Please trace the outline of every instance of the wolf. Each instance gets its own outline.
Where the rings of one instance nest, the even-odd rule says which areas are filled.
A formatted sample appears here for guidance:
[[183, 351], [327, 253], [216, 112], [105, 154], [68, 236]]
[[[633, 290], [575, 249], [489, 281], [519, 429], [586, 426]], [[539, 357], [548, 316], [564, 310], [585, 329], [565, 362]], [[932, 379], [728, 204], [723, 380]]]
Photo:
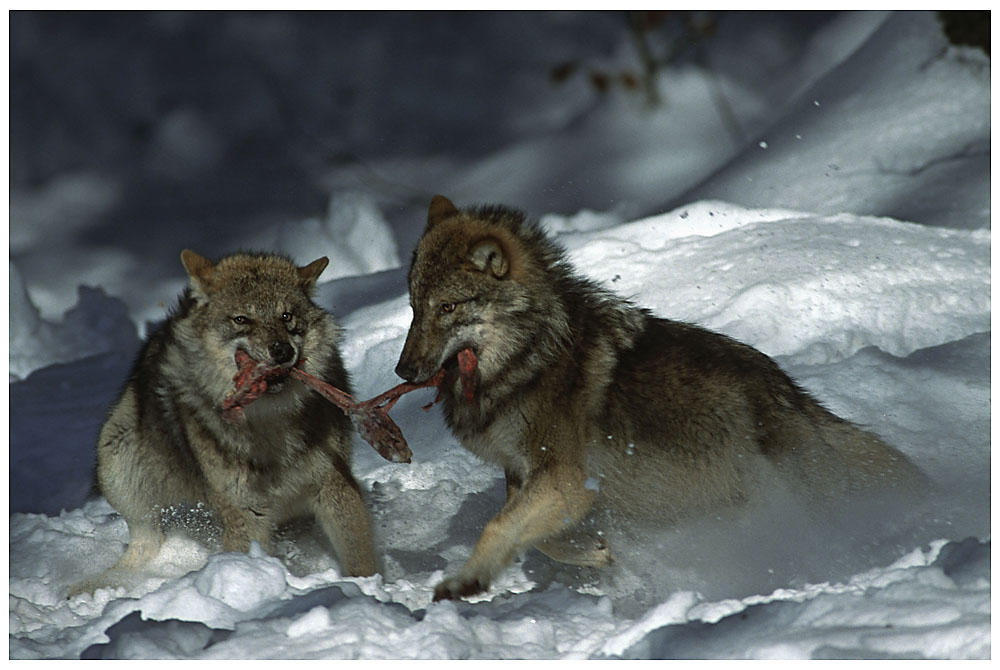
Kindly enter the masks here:
[[221, 408], [236, 373], [235, 353], [241, 349], [255, 359], [290, 371], [296, 365], [350, 393], [350, 380], [337, 347], [341, 331], [330, 314], [314, 303], [311, 296], [328, 259], [324, 257], [298, 268], [289, 258], [274, 254], [241, 252], [213, 261], [185, 249], [180, 256], [190, 281], [168, 318], [144, 343], [121, 395], [101, 428], [97, 446], [97, 483], [100, 491], [128, 524], [129, 542], [123, 557], [107, 572], [73, 587], [70, 595], [113, 584], [156, 556], [164, 539], [162, 512], [178, 504], [202, 503], [214, 512], [222, 525], [223, 550], [247, 552], [253, 540], [269, 551], [275, 526], [295, 516], [313, 515], [329, 540], [345, 573], [365, 577], [377, 571], [369, 515], [351, 468], [352, 425], [347, 417], [293, 378], [275, 379], [264, 395], [244, 409], [244, 420], [235, 424], [223, 418]]
[[[559, 562], [599, 568], [612, 564], [615, 554], [598, 522], [615, 524], [631, 518], [669, 525], [693, 515], [742, 504], [763, 494], [775, 478], [821, 502], [849, 496], [853, 491], [879, 485], [908, 487], [924, 485], [922, 475], [905, 456], [876, 437], [826, 410], [764, 354], [733, 339], [690, 324], [659, 318], [574, 273], [562, 249], [521, 213], [499, 205], [459, 209], [443, 195], [432, 198], [425, 230], [414, 251], [408, 277], [412, 321], [395, 372], [405, 380], [420, 383], [444, 367], [447, 376], [439, 387], [446, 423], [465, 449], [505, 469], [506, 503], [484, 529], [464, 567], [435, 587], [435, 600], [461, 598], [481, 593], [518, 554], [532, 546]], [[474, 392], [469, 395], [456, 359], [469, 349], [477, 362]]]

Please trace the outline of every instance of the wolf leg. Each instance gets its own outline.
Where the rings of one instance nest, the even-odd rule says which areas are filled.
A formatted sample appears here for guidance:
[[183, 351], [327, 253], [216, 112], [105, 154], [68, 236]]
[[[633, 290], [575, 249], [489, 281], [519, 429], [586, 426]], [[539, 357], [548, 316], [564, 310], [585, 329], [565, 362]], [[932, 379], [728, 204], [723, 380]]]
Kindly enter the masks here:
[[159, 523], [152, 524], [148, 523], [139, 524], [129, 523], [130, 540], [125, 553], [113, 567], [123, 569], [134, 570], [144, 565], [156, 557], [164, 541], [164, 535]]
[[461, 598], [486, 591], [494, 577], [512, 562], [520, 551], [566, 531], [586, 515], [594, 494], [584, 487], [585, 476], [577, 467], [548, 468], [537, 473], [521, 487], [509, 489], [511, 494], [500, 513], [488, 523], [474, 548], [472, 555], [456, 576], [444, 580], [435, 589], [435, 600]]
[[273, 554], [272, 532], [273, 530], [270, 516], [266, 511], [249, 508], [245, 509], [240, 509], [228, 502], [224, 503], [216, 500], [213, 506], [217, 509], [220, 515], [223, 528], [222, 535], [223, 550], [229, 552], [249, 552], [251, 541], [255, 540], [259, 542], [264, 550]]
[[319, 492], [314, 510], [315, 517], [333, 546], [334, 550], [343, 570], [350, 576], [368, 576], [377, 573], [377, 568], [369, 515], [355, 482], [337, 469], [333, 469]]
[[[554, 560], [571, 565], [599, 568], [606, 567], [612, 564], [614, 560], [608, 541], [595, 531], [590, 532], [577, 528], [572, 528], [562, 533], [544, 539], [534, 544], [535, 548]], [[510, 471], [505, 471], [507, 500], [518, 494], [522, 486], [519, 477]]]

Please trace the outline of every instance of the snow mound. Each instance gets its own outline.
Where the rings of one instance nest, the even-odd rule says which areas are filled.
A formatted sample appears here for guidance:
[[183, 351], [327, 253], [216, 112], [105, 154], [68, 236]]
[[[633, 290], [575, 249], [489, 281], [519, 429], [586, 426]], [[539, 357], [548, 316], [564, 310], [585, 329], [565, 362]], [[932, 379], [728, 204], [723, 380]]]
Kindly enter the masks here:
[[[990, 545], [971, 538], [959, 543], [936, 542], [927, 550], [917, 549], [885, 568], [857, 575], [844, 584], [815, 584], [801, 590], [782, 589], [770, 595], [747, 598], [740, 601], [705, 603], [690, 594], [679, 594], [649, 614], [631, 630], [605, 644], [604, 651], [630, 658], [690, 659], [725, 658], [754, 659], [876, 659], [928, 657], [945, 658], [989, 658], [990, 646], [981, 634], [990, 612]], [[925, 636], [929, 629], [936, 631], [929, 637]]]
[[[662, 316], [698, 323], [750, 344], [772, 356], [783, 356], [796, 363], [820, 363], [841, 360], [872, 345], [898, 356], [990, 329], [990, 232], [939, 229], [891, 220], [847, 215], [812, 216], [780, 210], [754, 210], [719, 202], [698, 202], [666, 214], [599, 231], [566, 235], [571, 258], [580, 271]], [[772, 315], [783, 312], [787, 317], [776, 321]]]
[[347, 191], [334, 193], [330, 198], [326, 216], [322, 219], [313, 218], [286, 224], [279, 229], [275, 244], [268, 245], [287, 253], [302, 263], [326, 255], [331, 261], [323, 276], [324, 280], [348, 276], [363, 275], [398, 267], [401, 263], [392, 232], [372, 196], [362, 192]]
[[138, 344], [137, 330], [130, 318], [127, 307], [120, 300], [107, 296], [101, 288], [78, 286], [78, 303], [65, 313], [61, 323], [53, 323], [43, 318], [29, 296], [18, 268], [11, 260], [9, 264], [9, 315], [10, 319], [9, 338], [9, 375], [11, 380], [22, 379], [36, 369], [55, 363], [71, 361], [91, 355], [115, 351], [132, 352]]

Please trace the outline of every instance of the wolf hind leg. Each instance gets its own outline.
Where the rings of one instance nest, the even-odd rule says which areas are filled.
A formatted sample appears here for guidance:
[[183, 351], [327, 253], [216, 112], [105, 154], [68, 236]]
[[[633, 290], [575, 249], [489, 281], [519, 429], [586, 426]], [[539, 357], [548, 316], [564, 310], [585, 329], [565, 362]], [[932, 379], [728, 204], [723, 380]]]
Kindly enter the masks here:
[[313, 512], [317, 521], [332, 545], [343, 570], [350, 576], [369, 576], [378, 572], [370, 519], [360, 491], [353, 479], [334, 467], [331, 471], [316, 497]]
[[[557, 562], [583, 567], [603, 568], [615, 563], [608, 540], [595, 530], [591, 531], [579, 527], [575, 527], [553, 536], [542, 539], [534, 544], [534, 548]], [[522, 489], [520, 478], [508, 470], [505, 474], [506, 480], [506, 490], [508, 501]]]
[[594, 532], [587, 531], [580, 529], [573, 529], [553, 537], [544, 539], [535, 543], [534, 547], [553, 560], [570, 565], [595, 568], [603, 568], [614, 564], [614, 557], [607, 539]]

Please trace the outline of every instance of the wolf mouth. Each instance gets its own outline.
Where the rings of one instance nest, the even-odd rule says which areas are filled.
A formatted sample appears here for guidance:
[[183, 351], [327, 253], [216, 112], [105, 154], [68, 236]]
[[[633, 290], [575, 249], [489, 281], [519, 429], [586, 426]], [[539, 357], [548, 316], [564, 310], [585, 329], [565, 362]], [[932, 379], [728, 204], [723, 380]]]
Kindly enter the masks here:
[[[265, 386], [264, 394], [277, 394], [284, 389], [293, 369], [300, 367], [305, 359], [299, 359], [293, 364], [288, 366], [261, 361], [257, 361], [242, 347], [237, 349], [236, 361], [250, 359], [256, 361], [256, 366], [252, 368], [254, 376]], [[237, 373], [234, 380], [247, 372], [236, 362]]]
[[232, 423], [239, 423], [244, 419], [243, 411], [244, 407], [263, 395], [279, 393], [289, 377], [305, 360], [300, 358], [293, 366], [286, 367], [256, 360], [240, 347], [235, 353], [234, 358], [237, 365], [237, 371], [233, 378], [234, 388], [228, 392], [222, 403], [222, 416]]

